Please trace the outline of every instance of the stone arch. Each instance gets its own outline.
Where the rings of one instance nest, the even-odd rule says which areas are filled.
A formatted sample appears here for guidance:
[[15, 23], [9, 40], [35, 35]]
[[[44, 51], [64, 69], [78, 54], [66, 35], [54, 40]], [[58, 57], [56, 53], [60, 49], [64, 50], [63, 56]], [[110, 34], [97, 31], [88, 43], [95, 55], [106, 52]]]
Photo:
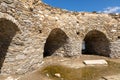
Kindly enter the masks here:
[[86, 35], [83, 41], [83, 42], [82, 46], [83, 44], [82, 49], [82, 54], [90, 54], [97, 55], [106, 56], [110, 56], [111, 51], [110, 50], [110, 42], [104, 33], [100, 31], [96, 30], [91, 30], [93, 31], [89, 31]]
[[53, 55], [58, 55], [62, 56], [65, 55], [61, 53], [65, 53], [67, 51], [66, 46], [67, 42], [68, 44], [68, 39], [69, 39], [65, 32], [59, 28], [56, 28], [52, 30], [49, 35], [46, 41], [44, 48], [44, 54], [43, 52], [44, 57], [50, 56]]
[[9, 20], [13, 23], [17, 25], [20, 30], [22, 29], [20, 28], [21, 26], [15, 18], [8, 14], [4, 13], [1, 13], [0, 11], [0, 18], [3, 19], [1, 18], [8, 20]]
[[[15, 25], [15, 20], [12, 18], [11, 17], [7, 17], [9, 15], [6, 14], [2, 14], [0, 17], [0, 72], [3, 65], [5, 58], [7, 54], [7, 51], [14, 36], [16, 35], [17, 31], [19, 31], [19, 29], [17, 25], [16, 23]], [[11, 19], [14, 20], [14, 21], [9, 20]], [[4, 15], [8, 15], [6, 16]]]

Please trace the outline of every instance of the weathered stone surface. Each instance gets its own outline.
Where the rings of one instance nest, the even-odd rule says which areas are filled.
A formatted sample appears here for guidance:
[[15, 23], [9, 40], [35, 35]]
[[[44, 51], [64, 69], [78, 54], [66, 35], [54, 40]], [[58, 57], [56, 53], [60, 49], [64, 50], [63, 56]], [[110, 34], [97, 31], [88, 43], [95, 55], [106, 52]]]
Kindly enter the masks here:
[[84, 60], [83, 62], [87, 65], [107, 65], [108, 64], [106, 60]]
[[59, 73], [55, 73], [55, 76], [60, 78], [61, 76], [61, 74]]
[[24, 55], [17, 55], [16, 58], [16, 60], [22, 60], [26, 58], [26, 56]]
[[[2, 73], [10, 74], [10, 73], [14, 74], [16, 73], [18, 74], [30, 72], [39, 67], [38, 64], [41, 64], [44, 55], [44, 57], [46, 57], [51, 55], [56, 56], [56, 55], [60, 56], [64, 56], [68, 57], [81, 55], [85, 52], [86, 53], [111, 57], [120, 58], [120, 46], [119, 48], [120, 40], [120, 18], [118, 14], [113, 15], [109, 14], [99, 14], [83, 12], [71, 12], [51, 7], [45, 4], [40, 0], [0, 0], [0, 53], [0, 68]], [[87, 46], [83, 52], [82, 49], [82, 44], [84, 40], [85, 42], [86, 47]], [[20, 71], [23, 70], [25, 71]]]
[[107, 76], [106, 76], [99, 80], [120, 80], [120, 74], [117, 75]]
[[111, 51], [111, 57], [116, 58], [118, 58], [119, 57], [120, 59], [120, 40], [117, 40], [111, 43], [111, 49], [112, 53]]

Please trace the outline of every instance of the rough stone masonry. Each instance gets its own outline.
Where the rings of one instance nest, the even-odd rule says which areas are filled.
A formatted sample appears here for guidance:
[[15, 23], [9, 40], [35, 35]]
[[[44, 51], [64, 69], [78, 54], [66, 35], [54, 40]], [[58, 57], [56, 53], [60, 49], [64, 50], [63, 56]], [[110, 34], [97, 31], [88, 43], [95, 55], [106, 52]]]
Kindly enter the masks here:
[[90, 54], [104, 56], [114, 58], [120, 58], [120, 14], [108, 14], [98, 13], [76, 12], [71, 12], [57, 8], [50, 7], [49, 5], [45, 4], [41, 1], [37, 0], [0, 0], [0, 68], [1, 74], [21, 74], [25, 73], [30, 72], [38, 68], [41, 64], [43, 58], [49, 56], [59, 56], [68, 57], [77, 56], [85, 54]]

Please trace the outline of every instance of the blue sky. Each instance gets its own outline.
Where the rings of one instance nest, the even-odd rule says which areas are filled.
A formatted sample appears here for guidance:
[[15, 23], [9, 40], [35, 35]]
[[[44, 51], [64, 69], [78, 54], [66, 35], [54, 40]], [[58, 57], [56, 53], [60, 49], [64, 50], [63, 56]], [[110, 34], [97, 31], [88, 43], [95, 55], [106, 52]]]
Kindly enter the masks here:
[[51, 6], [60, 8], [72, 11], [79, 11], [77, 12], [82, 11], [90, 12], [94, 11], [108, 13], [120, 13], [120, 0], [43, 0], [44, 3], [51, 5]]

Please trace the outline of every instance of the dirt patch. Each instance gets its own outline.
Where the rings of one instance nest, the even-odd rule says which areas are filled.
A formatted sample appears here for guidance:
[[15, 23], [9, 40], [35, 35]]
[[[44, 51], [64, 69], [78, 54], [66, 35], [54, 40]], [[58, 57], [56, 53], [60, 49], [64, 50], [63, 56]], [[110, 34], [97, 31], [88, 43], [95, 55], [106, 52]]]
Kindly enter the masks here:
[[[39, 69], [32, 73], [26, 75], [20, 79], [18, 80], [34, 80], [32, 79], [37, 80], [97, 80], [103, 76], [114, 75], [120, 74], [120, 65], [119, 61], [117, 62], [119, 63], [116, 63], [119, 59], [112, 59], [100, 56], [89, 55], [85, 55], [81, 57], [80, 56], [78, 57], [65, 58], [59, 57], [48, 57], [43, 60], [43, 64], [42, 65]], [[86, 66], [83, 64], [83, 60], [87, 60], [88, 59], [104, 59], [108, 61], [109, 65], [110, 66], [99, 66], [95, 67], [97, 66], [90, 67]], [[59, 77], [54, 74], [59, 74]]]
[[[113, 59], [105, 57], [93, 55], [85, 55], [81, 56], [65, 58], [56, 56], [47, 57], [45, 58], [44, 59], [41, 65], [37, 70], [33, 72], [28, 74], [22, 75], [22, 78], [21, 75], [3, 75], [5, 76], [1, 75], [0, 78], [0, 80], [5, 80], [7, 78], [12, 76], [13, 80], [18, 78], [21, 77], [21, 78], [17, 80], [34, 80], [32, 79], [37, 80], [91, 80], [89, 79], [93, 80], [99, 80], [97, 79], [96, 78], [98, 78], [102, 77], [100, 76], [117, 75], [119, 73], [120, 75], [120, 59]], [[106, 67], [107, 66], [101, 66], [97, 67], [93, 66], [94, 67], [88, 67], [84, 64], [83, 63], [84, 60], [94, 60], [97, 59], [104, 59], [108, 61], [110, 66]], [[58, 73], [60, 77], [55, 76], [56, 72], [58, 76]], [[94, 79], [93, 79], [95, 75], [96, 79], [95, 77], [95, 79]], [[83, 78], [84, 77], [86, 78]]]
[[[100, 66], [86, 67], [76, 69], [74, 68], [70, 68], [60, 65], [51, 65], [44, 68], [41, 72], [44, 76], [48, 77], [54, 80], [97, 80], [103, 76], [111, 75], [120, 74], [120, 64], [118, 63], [113, 62], [109, 61], [108, 60], [109, 65], [107, 66]], [[55, 74], [56, 74], [60, 73], [58, 74], [61, 75], [62, 76], [56, 76]]]

